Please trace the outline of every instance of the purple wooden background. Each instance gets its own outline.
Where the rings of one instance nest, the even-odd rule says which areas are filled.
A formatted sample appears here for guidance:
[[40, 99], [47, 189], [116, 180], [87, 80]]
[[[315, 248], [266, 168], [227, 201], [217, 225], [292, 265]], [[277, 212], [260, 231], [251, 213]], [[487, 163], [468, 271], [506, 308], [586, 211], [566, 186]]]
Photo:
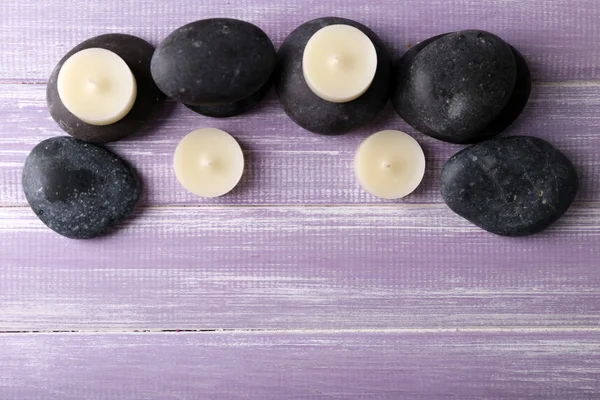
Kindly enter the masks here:
[[[594, 399], [600, 397], [600, 40], [600, 4], [595, 0], [432, 0], [334, 0], [229, 1], [145, 0], [71, 1], [2, 0], [0, 12], [0, 399], [354, 399], [521, 398]], [[110, 237], [82, 242], [65, 239], [44, 228], [26, 205], [20, 186], [20, 173], [26, 155], [39, 140], [62, 134], [45, 109], [45, 82], [56, 62], [69, 49], [86, 38], [105, 32], [129, 32], [155, 43], [181, 24], [216, 15], [245, 19], [261, 26], [278, 45], [293, 28], [307, 20], [328, 14], [354, 18], [372, 27], [398, 56], [407, 47], [435, 34], [466, 28], [482, 28], [497, 33], [521, 50], [531, 65], [536, 81], [528, 110], [506, 134], [526, 134], [546, 138], [570, 156], [580, 172], [583, 186], [574, 206], [560, 222], [539, 236], [519, 239], [499, 238], [479, 230], [449, 212], [438, 195], [438, 173], [444, 161], [462, 147], [438, 142], [413, 131], [388, 108], [378, 120], [360, 132], [339, 138], [320, 137], [297, 128], [284, 114], [273, 94], [256, 113], [224, 121], [204, 118], [168, 102], [155, 122], [136, 137], [109, 146], [137, 167], [145, 182], [144, 201], [135, 216]], [[430, 166], [423, 185], [412, 197], [400, 202], [379, 201], [365, 193], [354, 180], [351, 165], [356, 146], [366, 135], [382, 128], [398, 128], [413, 134], [424, 145]], [[227, 130], [239, 139], [249, 160], [242, 183], [231, 195], [215, 200], [196, 199], [179, 187], [171, 170], [171, 157], [178, 140], [191, 130], [209, 125]]]

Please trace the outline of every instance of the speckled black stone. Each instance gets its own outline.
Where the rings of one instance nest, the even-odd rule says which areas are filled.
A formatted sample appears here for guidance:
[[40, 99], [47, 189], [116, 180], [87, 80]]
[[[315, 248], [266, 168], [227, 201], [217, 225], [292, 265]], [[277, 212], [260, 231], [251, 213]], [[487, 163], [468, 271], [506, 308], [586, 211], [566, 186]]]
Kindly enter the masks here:
[[135, 173], [122, 159], [100, 146], [69, 137], [56, 137], [45, 140], [33, 148], [25, 163], [22, 180], [24, 193], [32, 209], [42, 222], [56, 232], [69, 238], [80, 239], [92, 238], [105, 233], [108, 229], [124, 219], [132, 213], [141, 193], [141, 185]]
[[[309, 21], [295, 29], [284, 41], [278, 53], [278, 66], [275, 83], [277, 92], [284, 110], [293, 121], [305, 129], [312, 132], [327, 135], [337, 135], [347, 133], [360, 127], [372, 120], [379, 114], [389, 99], [391, 74], [391, 61], [381, 40], [375, 33], [365, 26], [357, 22], [343, 18], [331, 17], [326, 17]], [[378, 58], [378, 66], [372, 85], [362, 96], [350, 102], [344, 103], [333, 103], [322, 99], [312, 92], [305, 81], [302, 68], [302, 61], [305, 46], [314, 33], [327, 26], [335, 24], [346, 24], [357, 28], [367, 35], [375, 46]]]
[[246, 98], [236, 102], [217, 105], [197, 106], [183, 104], [189, 109], [199, 114], [210, 117], [217, 118], [226, 118], [235, 116], [246, 113], [259, 105], [264, 99], [269, 92], [272, 86], [272, 81], [270, 78], [257, 92]]
[[523, 236], [538, 233], [560, 218], [568, 209], [578, 190], [578, 176], [570, 160], [548, 142], [538, 138], [517, 136], [495, 139], [468, 147], [455, 155], [445, 164], [441, 176], [441, 191], [444, 201], [454, 212], [478, 226], [497, 235], [510, 236]]
[[438, 139], [455, 143], [472, 143], [495, 136], [509, 126], [520, 115], [527, 103], [531, 89], [531, 75], [526, 62], [520, 53], [497, 36], [483, 31], [462, 31], [437, 36], [424, 41], [407, 52], [395, 66], [392, 102], [399, 115], [415, 129]]
[[208, 106], [233, 103], [247, 98], [259, 90], [269, 79], [276, 65], [276, 52], [270, 39], [259, 27], [247, 22], [233, 19], [217, 18], [197, 21], [178, 28], [168, 36], [158, 45], [151, 64], [152, 75], [159, 88], [168, 96], [187, 105]]
[[[47, 88], [47, 103], [49, 111], [52, 117], [64, 131], [72, 136], [89, 142], [102, 143], [116, 141], [135, 133], [149, 120], [156, 105], [164, 100], [164, 96], [155, 84], [150, 73], [150, 62], [155, 48], [144, 40], [134, 36], [123, 34], [105, 34], [85, 41], [74, 48], [65, 55], [52, 72]], [[90, 125], [80, 120], [68, 111], [60, 99], [57, 87], [57, 78], [63, 63], [75, 53], [88, 48], [101, 48], [109, 50], [119, 55], [128, 65], [135, 77], [138, 91], [135, 103], [130, 112], [121, 120], [109, 125], [101, 126]]]

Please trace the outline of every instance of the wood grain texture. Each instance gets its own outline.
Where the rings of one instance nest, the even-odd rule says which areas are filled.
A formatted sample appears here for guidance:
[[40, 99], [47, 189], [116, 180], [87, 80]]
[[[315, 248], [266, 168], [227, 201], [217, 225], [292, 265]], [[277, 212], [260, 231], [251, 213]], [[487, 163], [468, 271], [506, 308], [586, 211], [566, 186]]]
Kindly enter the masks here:
[[[2, 0], [0, 4], [0, 327], [0, 399], [30, 400], [75, 399], [402, 399], [598, 399], [600, 392], [600, 12], [598, 0], [376, 0], [283, 0], [279, 1], [113, 0]], [[443, 162], [462, 147], [435, 141], [411, 130], [388, 107], [378, 120], [356, 133], [334, 139], [311, 134], [293, 125], [273, 95], [251, 115], [225, 120], [210, 120], [168, 102], [157, 114], [155, 121], [137, 136], [109, 146], [136, 166], [144, 181], [145, 194], [137, 214], [109, 236], [89, 242], [64, 239], [45, 228], [27, 207], [20, 185], [22, 162], [40, 140], [63, 134], [45, 109], [45, 82], [61, 56], [80, 41], [105, 32], [123, 32], [140, 36], [155, 44], [176, 27], [196, 19], [219, 16], [245, 19], [263, 27], [277, 45], [302, 22], [331, 14], [363, 21], [381, 36], [395, 57], [427, 37], [454, 30], [478, 27], [498, 34], [519, 49], [530, 63], [536, 83], [528, 109], [507, 133], [531, 135], [547, 139], [573, 159], [581, 177], [581, 190], [573, 209], [551, 229], [532, 238], [506, 239], [483, 232], [451, 213], [440, 201], [438, 175]], [[415, 136], [426, 150], [429, 168], [422, 188], [403, 202], [380, 202], [362, 191], [351, 173], [354, 150], [367, 134], [386, 128], [404, 129]], [[179, 187], [171, 170], [171, 156], [179, 139], [194, 128], [216, 126], [238, 137], [246, 153], [248, 168], [239, 187], [232, 194], [212, 201], [195, 198]], [[223, 331], [169, 334], [158, 331], [179, 329]]]
[[0, 254], [4, 255], [0, 288], [0, 330], [155, 329], [212, 329], [216, 328], [301, 329], [510, 327], [527, 326], [541, 327], [598, 326], [600, 319], [600, 207], [581, 205], [574, 207], [565, 218], [540, 236], [516, 239], [501, 238], [481, 231], [453, 214], [444, 205], [405, 207], [256, 207], [148, 208], [111, 237], [83, 242], [62, 238], [45, 228], [28, 208], [0, 208]]
[[[377, 199], [363, 190], [355, 179], [352, 164], [356, 148], [367, 135], [383, 129], [395, 128], [407, 131], [415, 136], [423, 146], [427, 154], [428, 168], [424, 182], [417, 192], [398, 203], [429, 203], [442, 201], [439, 191], [439, 173], [445, 161], [463, 147], [441, 142], [416, 132], [408, 126], [389, 108], [371, 125], [353, 134], [337, 137], [325, 137], [307, 132], [295, 125], [285, 114], [273, 94], [261, 109], [251, 114], [225, 120], [216, 120], [201, 116], [173, 103], [166, 104], [158, 114], [156, 122], [137, 136], [108, 146], [135, 166], [145, 182], [143, 204], [152, 206], [218, 204], [259, 205], [312, 204], [382, 204], [391, 202]], [[572, 159], [580, 175], [581, 187], [578, 200], [588, 202], [600, 200], [600, 82], [598, 85], [536, 86], [527, 110], [507, 133], [513, 135], [534, 135], [550, 141]], [[27, 205], [21, 187], [21, 170], [28, 152], [39, 142], [51, 136], [65, 135], [48, 115], [45, 99], [45, 85], [1, 85], [5, 90], [0, 93], [0, 205]], [[247, 167], [240, 186], [226, 196], [214, 199], [203, 199], [186, 192], [177, 182], [172, 169], [172, 155], [179, 140], [192, 130], [208, 126], [219, 127], [233, 134], [245, 148]]]
[[309, 333], [305, 334], [226, 334], [218, 333], [179, 334], [22, 335], [0, 337], [0, 392], [8, 399], [33, 400], [80, 400], [131, 399], [160, 400], [209, 399], [220, 400], [243, 399], [316, 399], [381, 400], [418, 399], [429, 400], [455, 398], [464, 399], [597, 399], [600, 386], [597, 376], [600, 371], [600, 341], [597, 334], [579, 333], [552, 335], [541, 333], [514, 333], [336, 334]]
[[45, 81], [58, 61], [68, 50], [87, 38], [112, 31], [138, 35], [155, 44], [180, 25], [202, 18], [222, 16], [242, 19], [255, 23], [265, 30], [277, 45], [297, 26], [310, 19], [332, 15], [355, 19], [371, 27], [389, 46], [394, 55], [400, 55], [408, 46], [438, 34], [464, 29], [486, 29], [499, 35], [519, 49], [530, 62], [535, 79], [547, 81], [582, 79], [600, 79], [600, 28], [597, 22], [600, 18], [600, 11], [595, 0], [537, 0], [533, 1], [511, 0], [434, 0], [424, 3], [419, 0], [334, 0], [228, 1], [213, 0], [201, 1], [179, 0], [163, 1], [159, 0], [97, 1], [79, 0], [27, 1], [3, 0], [0, 4], [0, 40], [3, 44], [0, 53], [3, 64], [0, 70], [0, 79], [13, 82]]

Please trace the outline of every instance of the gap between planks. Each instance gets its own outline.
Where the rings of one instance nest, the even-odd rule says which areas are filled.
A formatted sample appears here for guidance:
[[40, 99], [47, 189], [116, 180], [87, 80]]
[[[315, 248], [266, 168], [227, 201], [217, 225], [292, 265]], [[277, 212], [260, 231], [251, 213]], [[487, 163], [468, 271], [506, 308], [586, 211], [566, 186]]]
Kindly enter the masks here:
[[196, 333], [227, 334], [327, 334], [335, 335], [340, 334], [428, 334], [432, 333], [441, 334], [447, 333], [452, 334], [487, 333], [491, 334], [500, 333], [512, 333], [516, 334], [527, 333], [565, 333], [600, 332], [600, 326], [578, 326], [566, 327], [472, 327], [450, 328], [410, 328], [346, 329], [230, 329], [178, 329], [174, 328], [162, 329], [133, 329], [127, 330], [115, 328], [111, 329], [52, 330], [6, 330], [0, 331], [0, 335], [34, 335], [41, 334], [45, 335], [60, 334], [144, 334], [169, 333], [185, 334]]

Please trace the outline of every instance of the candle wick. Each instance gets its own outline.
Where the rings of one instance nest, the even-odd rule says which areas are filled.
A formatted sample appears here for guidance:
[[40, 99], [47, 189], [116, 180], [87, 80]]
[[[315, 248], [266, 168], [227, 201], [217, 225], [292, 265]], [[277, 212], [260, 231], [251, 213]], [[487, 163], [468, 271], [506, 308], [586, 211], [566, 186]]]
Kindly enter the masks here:
[[203, 163], [204, 166], [208, 166], [208, 167], [212, 166], [213, 162], [210, 160], [205, 160]]
[[389, 162], [385, 161], [383, 163], [383, 167], [387, 169], [391, 167], [391, 164]]
[[96, 87], [98, 85], [96, 81], [95, 80], [90, 78], [89, 80], [88, 78], [89, 83], [94, 87]]

